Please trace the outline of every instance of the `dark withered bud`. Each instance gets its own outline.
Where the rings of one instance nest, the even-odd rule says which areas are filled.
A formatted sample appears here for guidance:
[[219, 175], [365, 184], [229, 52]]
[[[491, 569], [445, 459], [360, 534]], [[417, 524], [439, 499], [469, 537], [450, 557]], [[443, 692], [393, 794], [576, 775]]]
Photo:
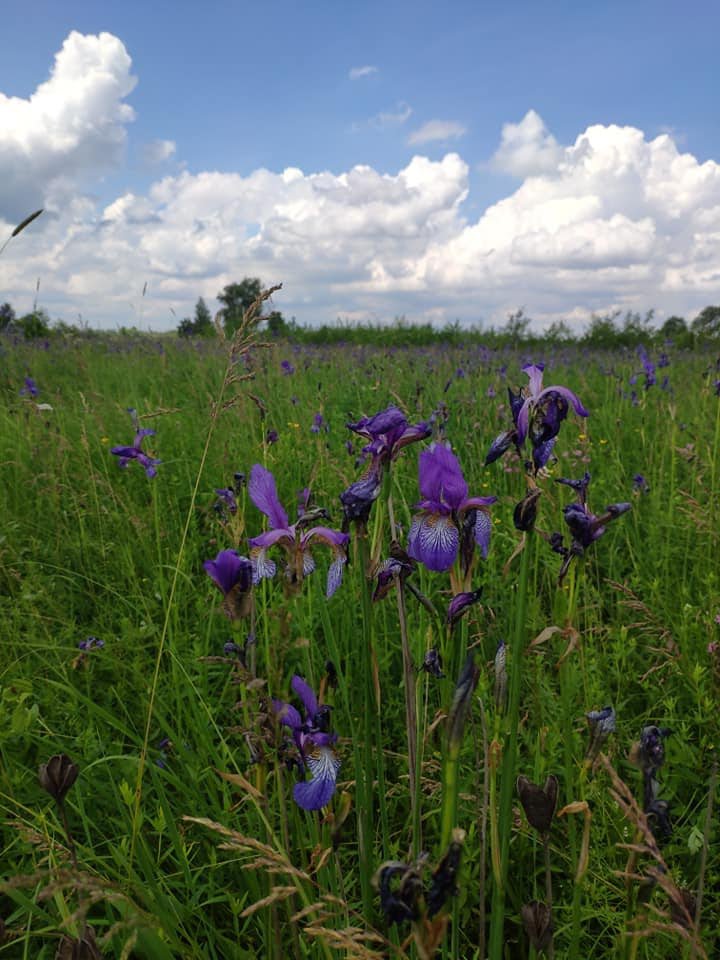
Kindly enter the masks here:
[[55, 960], [102, 960], [102, 955], [98, 947], [92, 928], [86, 925], [81, 938], [75, 939], [67, 936], [63, 937], [55, 954]]
[[420, 669], [437, 679], [444, 678], [445, 675], [442, 670], [442, 659], [439, 652], [436, 648], [432, 648], [426, 652]]
[[551, 911], [546, 903], [538, 901], [532, 901], [521, 906], [521, 914], [525, 932], [532, 946], [536, 952], [545, 952], [551, 944], [553, 936], [553, 924]]
[[340, 494], [344, 514], [343, 531], [347, 532], [351, 523], [367, 524], [372, 506], [380, 493], [382, 484], [382, 468], [379, 462], [373, 461], [367, 472]]
[[529, 824], [540, 833], [546, 834], [550, 829], [557, 802], [558, 790], [558, 779], [553, 775], [549, 775], [542, 787], [533, 783], [523, 776], [518, 776], [516, 784], [521, 803], [526, 814]]
[[662, 728], [655, 725], [650, 725], [643, 728], [638, 752], [639, 765], [646, 775], [652, 775], [663, 765], [665, 758], [665, 751], [664, 740], [672, 733], [669, 728]]
[[473, 591], [460, 593], [453, 597], [448, 607], [447, 616], [447, 623], [452, 627], [458, 622], [471, 606], [475, 604], [480, 599], [482, 592], [482, 587]]
[[507, 672], [506, 668], [507, 652], [507, 645], [501, 640], [498, 645], [494, 662], [494, 672], [495, 676], [494, 697], [496, 709], [500, 712], [504, 711], [506, 701], [507, 689]]
[[430, 887], [427, 897], [428, 916], [431, 918], [437, 914], [448, 900], [458, 892], [457, 879], [460, 868], [465, 831], [459, 828], [454, 828], [452, 835], [452, 839], [447, 851], [437, 868], [432, 875]]
[[489, 449], [484, 462], [486, 466], [500, 458], [512, 445], [517, 440], [517, 431], [514, 429], [502, 433], [495, 438]]
[[417, 564], [400, 546], [397, 542], [393, 541], [390, 550], [390, 556], [381, 566], [376, 575], [376, 585], [373, 594], [373, 602], [384, 599], [398, 580], [405, 582], [410, 575], [416, 570]]
[[328, 659], [325, 664], [325, 668], [327, 681], [327, 686], [331, 689], [336, 690], [338, 686], [338, 679], [337, 668], [332, 660]]
[[608, 705], [597, 711], [591, 711], [585, 715], [590, 729], [590, 742], [586, 756], [587, 762], [594, 762], [608, 737], [616, 729], [616, 719], [615, 712], [612, 706]]
[[373, 884], [379, 892], [382, 910], [389, 925], [419, 920], [421, 902], [424, 891], [423, 885], [417, 865], [411, 865], [397, 861], [390, 861], [381, 865], [373, 878]]
[[471, 705], [473, 693], [478, 683], [480, 671], [474, 662], [473, 654], [469, 653], [457, 682], [447, 721], [448, 737], [448, 745], [451, 753], [460, 750], [465, 724]]
[[528, 491], [524, 498], [515, 506], [513, 516], [514, 527], [518, 530], [524, 532], [528, 532], [534, 528], [537, 515], [537, 504], [542, 492], [539, 488], [535, 488]]
[[648, 803], [645, 810], [649, 825], [652, 832], [658, 842], [663, 842], [669, 840], [672, 835], [672, 824], [670, 818], [670, 812], [668, 802], [659, 798], [655, 798]]
[[38, 775], [40, 785], [57, 803], [62, 804], [66, 795], [77, 779], [79, 772], [79, 768], [65, 753], [52, 756], [47, 763], [40, 765]]

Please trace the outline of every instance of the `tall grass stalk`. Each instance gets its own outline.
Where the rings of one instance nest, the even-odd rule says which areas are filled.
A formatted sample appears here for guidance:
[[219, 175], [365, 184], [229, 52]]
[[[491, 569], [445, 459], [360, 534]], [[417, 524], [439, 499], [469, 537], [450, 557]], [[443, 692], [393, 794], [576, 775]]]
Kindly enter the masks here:
[[530, 555], [534, 546], [534, 535], [528, 530], [525, 534], [526, 540], [520, 558], [517, 593], [514, 606], [515, 618], [510, 648], [508, 704], [505, 723], [506, 735], [504, 739], [501, 773], [498, 818], [500, 837], [499, 862], [499, 875], [494, 886], [490, 922], [489, 953], [490, 960], [501, 960], [503, 951], [505, 908], [510, 842], [512, 831], [512, 799], [517, 771], [517, 759], [523, 665], [526, 635], [527, 599]]

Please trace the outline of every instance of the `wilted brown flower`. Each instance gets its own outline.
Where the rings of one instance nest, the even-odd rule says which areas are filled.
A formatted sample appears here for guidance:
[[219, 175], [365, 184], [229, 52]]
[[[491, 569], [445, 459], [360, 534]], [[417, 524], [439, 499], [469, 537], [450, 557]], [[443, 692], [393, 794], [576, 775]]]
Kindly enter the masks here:
[[539, 952], [546, 951], [552, 941], [553, 931], [553, 924], [551, 911], [547, 904], [539, 901], [532, 901], [520, 907], [524, 928], [530, 942], [535, 951]]
[[62, 804], [66, 795], [75, 782], [79, 773], [79, 768], [65, 753], [52, 756], [47, 763], [40, 765], [38, 775], [40, 785], [57, 803]]
[[543, 834], [549, 831], [556, 808], [558, 791], [558, 779], [553, 775], [549, 775], [542, 787], [533, 783], [523, 776], [518, 776], [516, 784], [521, 803], [531, 826]]

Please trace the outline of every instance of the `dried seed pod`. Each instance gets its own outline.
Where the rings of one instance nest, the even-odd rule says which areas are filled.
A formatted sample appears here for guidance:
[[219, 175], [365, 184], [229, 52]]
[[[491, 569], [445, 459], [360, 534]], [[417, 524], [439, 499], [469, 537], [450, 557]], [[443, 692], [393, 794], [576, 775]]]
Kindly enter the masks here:
[[518, 776], [516, 784], [521, 803], [531, 826], [543, 834], [549, 831], [556, 808], [558, 792], [558, 779], [553, 775], [549, 775], [542, 787], [533, 783], [523, 776]]
[[553, 924], [551, 911], [546, 903], [538, 901], [532, 901], [523, 905], [521, 909], [521, 914], [525, 931], [532, 946], [538, 952], [544, 952], [551, 945], [553, 934]]
[[79, 773], [79, 768], [65, 753], [52, 756], [47, 763], [40, 765], [38, 775], [40, 785], [57, 803], [62, 804], [67, 793], [75, 782]]

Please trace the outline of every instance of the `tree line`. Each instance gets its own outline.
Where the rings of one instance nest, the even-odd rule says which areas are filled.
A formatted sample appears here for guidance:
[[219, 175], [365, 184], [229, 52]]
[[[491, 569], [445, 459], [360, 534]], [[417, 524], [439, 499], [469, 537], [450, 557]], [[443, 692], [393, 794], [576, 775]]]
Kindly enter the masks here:
[[[688, 349], [705, 342], [720, 341], [720, 305], [709, 305], [688, 323], [683, 317], [672, 315], [658, 326], [653, 323], [655, 313], [651, 310], [643, 314], [632, 311], [593, 315], [587, 328], [575, 332], [566, 321], [556, 321], [540, 334], [532, 329], [532, 318], [521, 309], [510, 314], [500, 327], [462, 326], [459, 321], [438, 328], [428, 324], [413, 324], [398, 315], [391, 324], [350, 324], [338, 319], [337, 324], [308, 327], [298, 325], [293, 317], [288, 323], [279, 310], [261, 311], [260, 320], [271, 337], [290, 339], [298, 343], [315, 344], [383, 342], [388, 345], [429, 345], [435, 343], [481, 342], [491, 346], [530, 346], [539, 342], [560, 345], [577, 345], [603, 349], [632, 348], [642, 343], [671, 341], [676, 347]], [[260, 298], [264, 288], [260, 278], [246, 277], [242, 281], [226, 285], [216, 296], [222, 306], [215, 319], [202, 296], [196, 303], [193, 316], [181, 319], [176, 331], [180, 337], [213, 337], [216, 332], [215, 323], [219, 322], [228, 338], [234, 334], [246, 313]], [[16, 332], [28, 339], [48, 336], [51, 332], [66, 333], [82, 333], [76, 326], [60, 321], [52, 323], [47, 313], [40, 307], [18, 318], [9, 302], [0, 305], [0, 332]]]

